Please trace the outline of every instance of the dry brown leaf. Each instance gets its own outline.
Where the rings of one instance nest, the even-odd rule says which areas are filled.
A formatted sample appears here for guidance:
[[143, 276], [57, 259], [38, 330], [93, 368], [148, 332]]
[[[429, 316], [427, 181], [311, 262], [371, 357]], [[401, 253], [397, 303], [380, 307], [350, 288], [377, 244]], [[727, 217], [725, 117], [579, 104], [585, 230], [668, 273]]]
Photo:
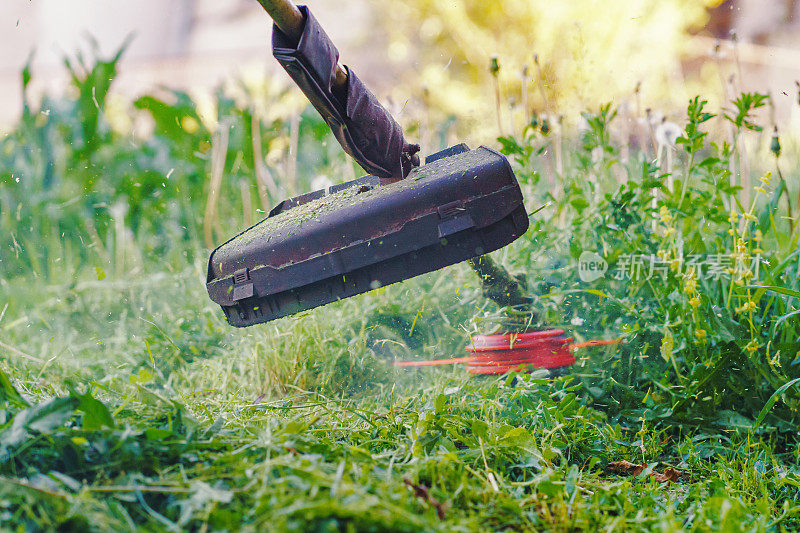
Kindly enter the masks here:
[[608, 467], [611, 471], [622, 474], [628, 474], [632, 475], [637, 476], [646, 468], [646, 465], [633, 463], [626, 460], [621, 460], [623, 461], [612, 462], [608, 464]]
[[650, 475], [660, 483], [670, 482], [677, 483], [683, 472], [679, 470], [672, 467], [668, 467], [663, 470], [663, 473], [653, 472]]
[[[624, 474], [638, 476], [646, 469], [647, 465], [634, 463], [625, 460], [608, 463], [608, 468], [612, 471], [620, 474]], [[678, 482], [683, 473], [679, 470], [668, 465], [661, 473], [654, 469], [649, 475], [659, 483], [672, 482]]]

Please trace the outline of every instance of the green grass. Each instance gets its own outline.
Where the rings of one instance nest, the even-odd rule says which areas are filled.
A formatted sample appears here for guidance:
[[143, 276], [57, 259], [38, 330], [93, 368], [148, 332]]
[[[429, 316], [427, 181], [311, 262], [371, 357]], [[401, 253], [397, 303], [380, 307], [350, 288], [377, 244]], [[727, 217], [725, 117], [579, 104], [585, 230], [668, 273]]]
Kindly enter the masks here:
[[[492, 378], [470, 377], [463, 368], [396, 369], [392, 360], [462, 356], [470, 332], [494, 332], [506, 315], [483, 297], [477, 276], [464, 264], [244, 331], [229, 327], [204, 290], [206, 250], [201, 241], [213, 126], [181, 127], [187, 117], [199, 120], [189, 97], [142, 98], [129, 113], [149, 116], [156, 126], [153, 137], [138, 140], [115, 130], [79, 95], [94, 94], [102, 111], [105, 92], [93, 86], [114, 73], [112, 60], [76, 73], [76, 96], [27, 107], [19, 126], [0, 142], [0, 488], [0, 528], [24, 530], [254, 530], [345, 531], [606, 530], [777, 531], [800, 528], [799, 363], [797, 228], [789, 229], [785, 198], [797, 198], [797, 155], [786, 138], [779, 158], [764, 149], [752, 164], [783, 169], [752, 206], [734, 208], [756, 220], [729, 222], [730, 210], [743, 195], [726, 173], [742, 155], [737, 147], [711, 143], [704, 130], [711, 122], [700, 100], [690, 103], [670, 189], [665, 172], [635, 153], [628, 162], [609, 138], [616, 123], [611, 107], [586, 115], [588, 130], [564, 141], [565, 169], [553, 189], [545, 178], [553, 172], [545, 152], [557, 141], [531, 125], [521, 136], [499, 139], [521, 180], [530, 212], [546, 204], [532, 219], [529, 234], [491, 257], [527, 279], [539, 325], [566, 327], [578, 340], [621, 337], [623, 345], [583, 350], [569, 375], [555, 378], [543, 371]], [[247, 214], [238, 182], [255, 191], [250, 109], [265, 102], [248, 92], [242, 101], [218, 94], [219, 119], [233, 124], [216, 223], [218, 240], [235, 233], [245, 216], [258, 217], [255, 200]], [[576, 268], [582, 250], [598, 251], [616, 272], [626, 253], [662, 254], [668, 262], [682, 249], [687, 254], [721, 254], [741, 267], [717, 280], [667, 268], [664, 278], [580, 281]], [[300, 127], [300, 175], [305, 181], [318, 172], [345, 177], [345, 160], [320, 146], [334, 142], [319, 119], [304, 113]], [[751, 96], [735, 103], [729, 124], [751, 147], [770, 145], [769, 137], [751, 129], [759, 99]], [[262, 124], [263, 154], [288, 133], [284, 120]], [[659, 484], [648, 473], [670, 465], [683, 471], [678, 482]], [[624, 460], [647, 466], [639, 476], [620, 475], [610, 464]], [[760, 272], [746, 277], [744, 263], [758, 255]]]

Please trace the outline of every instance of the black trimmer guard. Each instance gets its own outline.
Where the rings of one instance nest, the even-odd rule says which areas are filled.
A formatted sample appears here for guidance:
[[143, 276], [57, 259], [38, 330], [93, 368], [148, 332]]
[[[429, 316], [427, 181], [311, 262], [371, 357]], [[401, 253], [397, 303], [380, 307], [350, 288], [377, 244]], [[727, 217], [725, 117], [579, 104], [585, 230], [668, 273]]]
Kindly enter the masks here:
[[528, 217], [523, 204], [520, 188], [506, 157], [486, 147], [470, 150], [462, 144], [428, 157], [425, 165], [414, 169], [404, 180], [380, 187], [378, 177], [369, 176], [283, 201], [271, 211], [268, 217], [215, 249], [209, 258], [207, 288], [211, 299], [222, 307], [230, 324], [239, 328], [265, 322], [345, 298], [451, 265], [505, 246], [524, 234], [528, 227]]

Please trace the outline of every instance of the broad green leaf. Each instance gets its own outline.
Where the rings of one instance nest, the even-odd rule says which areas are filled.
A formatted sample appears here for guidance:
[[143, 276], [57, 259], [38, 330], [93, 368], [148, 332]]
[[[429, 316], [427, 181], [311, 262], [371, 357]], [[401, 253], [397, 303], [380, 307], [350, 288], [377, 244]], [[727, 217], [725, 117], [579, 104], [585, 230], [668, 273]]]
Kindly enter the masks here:
[[776, 330], [787, 320], [793, 317], [800, 315], [800, 310], [795, 310], [793, 311], [783, 315], [776, 320], [775, 324], [775, 328]]
[[486, 440], [488, 427], [487, 423], [476, 419], [471, 422], [472, 433], [477, 437]]
[[573, 464], [570, 468], [567, 474], [566, 478], [565, 489], [567, 493], [571, 495], [575, 491], [580, 472], [578, 466]]
[[757, 289], [762, 289], [774, 292], [788, 296], [793, 297], [800, 299], [800, 291], [795, 290], [784, 287], [778, 286], [766, 286], [755, 285], [747, 287]]
[[761, 410], [754, 424], [754, 428], [759, 426], [773, 406], [782, 394], [792, 386], [800, 382], [800, 378], [795, 378], [782, 386], [774, 392]]
[[443, 394], [438, 394], [435, 400], [435, 412], [437, 413], [441, 413], [444, 411], [446, 403], [447, 397]]
[[723, 427], [733, 429], [745, 429], [750, 430], [753, 426], [753, 420], [734, 411], [728, 410], [721, 410], [718, 415], [717, 422]]
[[525, 428], [519, 427], [508, 428], [502, 435], [501, 438], [502, 441], [506, 441], [510, 443], [522, 443], [527, 442], [530, 438], [530, 434]]
[[26, 441], [33, 433], [47, 434], [67, 422], [74, 413], [79, 401], [73, 397], [54, 398], [55, 399], [24, 409], [15, 415], [10, 426], [0, 433], [0, 462], [14, 448]]
[[672, 352], [674, 347], [674, 340], [672, 334], [669, 330], [666, 330], [662, 341], [661, 348], [661, 355], [665, 362], [669, 362], [672, 356]]
[[115, 424], [113, 417], [110, 411], [103, 402], [94, 398], [89, 391], [82, 395], [72, 391], [71, 396], [79, 401], [77, 409], [83, 412], [83, 422], [82, 420], [83, 429], [90, 431], [100, 429], [104, 427], [113, 428]]
[[12, 384], [7, 374], [0, 369], [0, 401], [5, 401], [10, 403], [19, 407], [25, 407], [30, 405], [20, 394]]

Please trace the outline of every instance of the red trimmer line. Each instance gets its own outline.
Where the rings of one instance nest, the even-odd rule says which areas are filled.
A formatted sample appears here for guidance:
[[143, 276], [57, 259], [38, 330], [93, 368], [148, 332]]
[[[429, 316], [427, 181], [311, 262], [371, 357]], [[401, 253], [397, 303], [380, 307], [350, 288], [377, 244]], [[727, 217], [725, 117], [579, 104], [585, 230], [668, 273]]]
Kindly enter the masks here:
[[524, 371], [530, 368], [543, 368], [550, 369], [566, 367], [575, 364], [574, 350], [580, 348], [621, 343], [621, 339], [603, 340], [593, 340], [580, 343], [572, 343], [573, 338], [564, 336], [565, 329], [553, 329], [521, 333], [472, 336], [470, 345], [466, 346], [466, 350], [475, 354], [470, 356], [448, 359], [396, 362], [392, 366], [403, 367], [432, 366], [466, 363], [468, 373], [479, 375], [495, 375], [515, 371]]

